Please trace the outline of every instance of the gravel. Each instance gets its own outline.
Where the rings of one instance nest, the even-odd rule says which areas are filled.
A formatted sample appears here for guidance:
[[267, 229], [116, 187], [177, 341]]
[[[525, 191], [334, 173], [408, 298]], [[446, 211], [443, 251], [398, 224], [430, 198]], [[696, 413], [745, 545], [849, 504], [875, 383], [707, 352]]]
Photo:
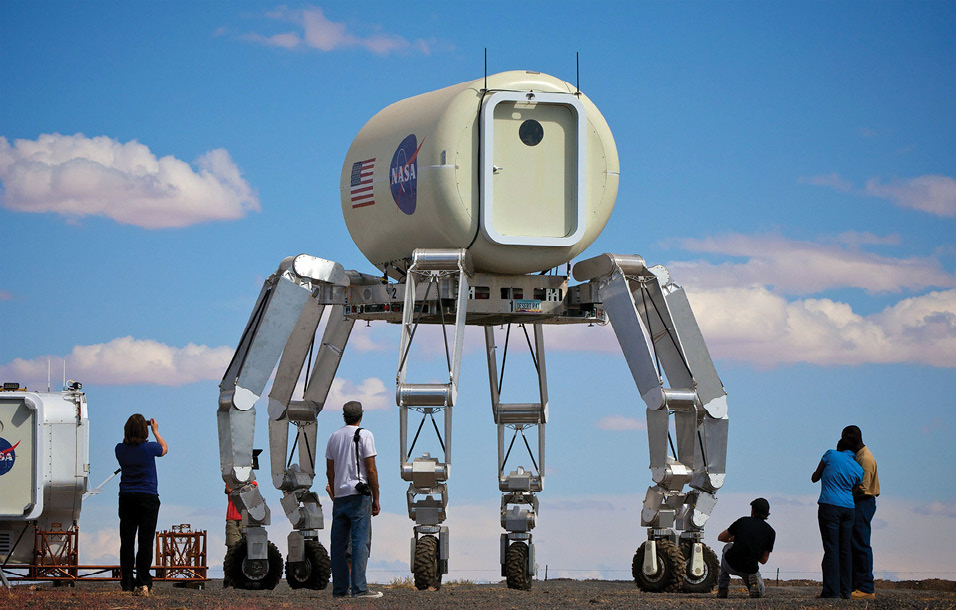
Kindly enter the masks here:
[[750, 600], [742, 583], [734, 579], [728, 599], [716, 599], [715, 594], [665, 594], [640, 592], [631, 581], [559, 580], [535, 581], [531, 591], [510, 590], [503, 584], [446, 583], [439, 591], [418, 591], [406, 583], [370, 587], [385, 594], [378, 600], [341, 600], [331, 598], [331, 587], [324, 590], [292, 590], [283, 581], [273, 591], [248, 591], [223, 588], [220, 580], [209, 581], [203, 589], [177, 588], [168, 583], [157, 583], [150, 598], [139, 598], [120, 591], [117, 583], [79, 582], [73, 587], [48, 584], [17, 586], [8, 591], [0, 590], [0, 608], [65, 610], [73, 608], [87, 610], [155, 609], [174, 610], [213, 610], [306, 609], [331, 608], [346, 610], [362, 608], [386, 609], [529, 610], [566, 608], [599, 610], [623, 608], [754, 609], [797, 609], [858, 608], [862, 610], [899, 609], [956, 609], [956, 584], [949, 581], [924, 581], [906, 584], [920, 588], [898, 588], [899, 583], [878, 583], [876, 599], [860, 601], [817, 599], [821, 586], [804, 581], [768, 587], [767, 597]]

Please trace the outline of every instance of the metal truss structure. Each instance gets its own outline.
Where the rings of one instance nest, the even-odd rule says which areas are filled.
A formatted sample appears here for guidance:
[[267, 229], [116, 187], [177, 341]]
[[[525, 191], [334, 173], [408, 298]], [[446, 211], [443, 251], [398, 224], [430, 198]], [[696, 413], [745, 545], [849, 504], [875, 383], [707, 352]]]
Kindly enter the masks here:
[[[72, 586], [78, 581], [117, 581], [121, 579], [120, 565], [79, 565], [79, 527], [75, 522], [66, 531], [56, 524], [49, 530], [42, 530], [33, 522], [34, 544], [33, 561], [29, 564], [10, 563], [4, 562], [2, 568], [4, 584], [8, 581], [51, 581]], [[170, 530], [156, 533], [155, 550], [154, 581], [172, 582], [178, 585], [202, 588], [207, 580], [206, 549], [206, 530], [192, 531], [189, 524], [173, 526]], [[22, 541], [30, 523], [26, 523], [16, 544]]]
[[[449, 533], [446, 525], [452, 442], [452, 413], [457, 399], [465, 326], [484, 328], [492, 412], [498, 429], [498, 483], [501, 494], [501, 572], [511, 588], [529, 588], [536, 568], [532, 535], [545, 476], [545, 431], [548, 415], [544, 330], [547, 325], [611, 323], [646, 410], [652, 480], [641, 512], [648, 539], [637, 550], [632, 567], [637, 585], [646, 590], [710, 590], [717, 576], [716, 556], [700, 539], [724, 478], [728, 419], [725, 393], [684, 292], [662, 267], [647, 267], [640, 257], [605, 254], [574, 265], [575, 286], [563, 275], [506, 275], [475, 272], [466, 249], [417, 249], [406, 263], [403, 280], [399, 282], [346, 270], [338, 263], [305, 255], [287, 258], [265, 283], [220, 388], [218, 419], [222, 475], [243, 515], [244, 542], [237, 585], [258, 588], [273, 571], [278, 552], [268, 540], [269, 508], [254, 481], [252, 466], [256, 403], [276, 371], [268, 402], [271, 473], [274, 486], [283, 493], [281, 504], [293, 527], [288, 540], [287, 569], [308, 563], [324, 523], [318, 494], [312, 491], [317, 453], [317, 414], [323, 409], [355, 321], [401, 323], [401, 340], [396, 378], [396, 403], [399, 408], [401, 477], [408, 482], [407, 507], [413, 526], [410, 567], [419, 588], [437, 587], [448, 570]], [[500, 398], [512, 330], [528, 343], [539, 390], [538, 402], [509, 404]], [[439, 325], [443, 332], [448, 378], [442, 383], [412, 382], [408, 370], [417, 329], [422, 325]], [[442, 455], [413, 454], [426, 422], [437, 436]], [[516, 443], [526, 447], [530, 461], [509, 469]], [[301, 399], [293, 400], [294, 387], [304, 371], [308, 378]], [[289, 452], [289, 429], [294, 427], [298, 461]], [[499, 347], [494, 327], [505, 327], [504, 344]], [[409, 418], [421, 418], [412, 435]], [[325, 328], [317, 334], [326, 309]]]

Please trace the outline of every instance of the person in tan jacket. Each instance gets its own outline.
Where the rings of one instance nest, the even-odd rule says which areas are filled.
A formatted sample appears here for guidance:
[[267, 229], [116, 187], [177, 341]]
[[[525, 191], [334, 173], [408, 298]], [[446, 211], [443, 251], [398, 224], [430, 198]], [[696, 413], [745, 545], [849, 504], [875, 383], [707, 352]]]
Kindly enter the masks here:
[[876, 498], [880, 492], [876, 460], [868, 448], [863, 444], [861, 429], [853, 424], [843, 429], [842, 438], [850, 449], [854, 451], [856, 460], [864, 470], [862, 483], [853, 489], [855, 509], [852, 543], [853, 558], [852, 599], [875, 599], [873, 568], [873, 556], [871, 544], [871, 522], [876, 512]]

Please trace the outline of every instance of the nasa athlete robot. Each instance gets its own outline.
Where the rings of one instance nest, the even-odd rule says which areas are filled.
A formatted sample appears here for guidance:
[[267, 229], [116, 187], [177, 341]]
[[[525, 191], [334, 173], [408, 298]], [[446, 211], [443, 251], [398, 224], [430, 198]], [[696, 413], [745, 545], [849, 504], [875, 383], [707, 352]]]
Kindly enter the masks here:
[[[648, 267], [639, 256], [605, 254], [576, 263], [573, 286], [566, 275], [545, 273], [570, 261], [594, 241], [609, 219], [618, 190], [619, 164], [611, 130], [594, 104], [571, 84], [537, 72], [512, 71], [420, 95], [391, 105], [374, 116], [357, 135], [345, 159], [341, 181], [342, 211], [353, 240], [378, 270], [374, 276], [346, 270], [334, 262], [305, 255], [287, 258], [266, 282], [222, 383], [218, 410], [222, 473], [244, 513], [245, 543], [230, 550], [225, 567], [238, 587], [273, 587], [281, 576], [281, 555], [265, 534], [271, 518], [265, 501], [251, 481], [255, 405], [278, 363], [268, 402], [272, 478], [293, 528], [288, 541], [287, 578], [294, 587], [324, 587], [328, 581], [328, 556], [316, 537], [323, 524], [319, 497], [314, 491], [317, 413], [322, 410], [354, 322], [382, 320], [402, 325], [395, 393], [400, 415], [401, 476], [408, 482], [408, 515], [414, 522], [410, 565], [418, 588], [438, 587], [448, 568], [447, 488], [451, 462], [452, 414], [456, 401], [465, 325], [484, 328], [493, 418], [498, 428], [498, 483], [501, 494], [501, 572], [511, 588], [529, 588], [535, 565], [532, 534], [544, 481], [548, 401], [543, 328], [550, 324], [612, 323], [646, 410], [652, 478], [641, 516], [648, 536], [635, 555], [632, 568], [636, 583], [644, 590], [710, 590], [719, 570], [715, 553], [701, 542], [702, 530], [714, 506], [725, 472], [727, 412], [725, 395], [684, 292], [661, 266]], [[529, 345], [539, 391], [536, 403], [503, 402], [502, 381], [512, 329]], [[442, 325], [448, 375], [446, 383], [420, 383], [408, 373], [416, 331], [421, 324]], [[423, 429], [438, 436], [439, 455], [413, 454]], [[293, 401], [293, 389], [314, 347], [315, 354], [302, 397]], [[515, 445], [527, 448], [530, 461], [510, 469]], [[289, 424], [294, 425], [298, 464], [289, 457]], [[410, 444], [409, 416], [419, 420]]]

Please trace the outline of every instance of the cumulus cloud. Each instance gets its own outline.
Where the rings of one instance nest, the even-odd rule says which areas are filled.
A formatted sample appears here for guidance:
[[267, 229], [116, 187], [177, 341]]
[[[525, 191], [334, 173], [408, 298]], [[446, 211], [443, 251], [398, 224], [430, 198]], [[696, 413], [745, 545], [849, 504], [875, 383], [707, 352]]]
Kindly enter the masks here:
[[332, 21], [327, 18], [321, 8], [293, 9], [283, 6], [265, 14], [268, 18], [297, 25], [296, 31], [267, 35], [254, 33], [244, 36], [248, 40], [271, 46], [289, 49], [309, 48], [325, 52], [354, 48], [366, 50], [377, 55], [385, 56], [396, 52], [430, 54], [430, 45], [422, 39], [411, 41], [399, 35], [376, 31], [363, 35], [355, 33], [346, 23]]
[[[903, 300], [876, 313], [865, 316], [856, 313], [849, 304], [827, 299], [802, 299], [790, 301], [759, 285], [713, 289], [688, 289], [687, 294], [712, 356], [745, 362], [764, 368], [785, 364], [854, 365], [868, 363], [917, 363], [940, 367], [956, 367], [956, 289], [937, 291]], [[549, 330], [547, 344], [550, 349], [569, 351], [593, 351], [619, 353], [620, 349], [611, 327], [559, 326]]]
[[646, 429], [646, 425], [644, 421], [639, 419], [621, 415], [605, 416], [599, 420], [594, 424], [598, 429], [605, 430], [621, 431], [634, 430], [642, 430]]
[[921, 505], [914, 508], [914, 512], [923, 515], [938, 517], [956, 518], [956, 500], [948, 501], [934, 501], [927, 504]]
[[356, 400], [362, 403], [364, 410], [387, 410], [394, 401], [394, 389], [388, 391], [383, 381], [378, 378], [367, 378], [356, 384], [346, 379], [336, 378], [332, 384], [325, 405], [326, 410], [340, 410], [345, 403], [352, 400]]
[[[822, 243], [792, 241], [779, 236], [733, 235], [681, 242], [688, 249], [744, 260], [715, 264], [708, 262], [672, 262], [667, 265], [677, 283], [684, 285], [712, 355], [768, 367], [791, 363], [846, 364], [911, 362], [944, 367], [956, 367], [956, 276], [944, 270], [936, 258], [891, 258], [860, 250], [861, 245], [897, 245], [899, 236], [878, 236], [867, 233], [848, 232]], [[787, 299], [786, 294], [806, 295], [849, 286], [875, 293], [942, 287], [938, 290], [904, 299], [876, 313], [861, 316], [850, 304], [827, 298]], [[547, 341], [548, 348], [571, 351], [598, 351], [619, 353], [620, 349], [611, 328], [590, 328], [576, 325], [549, 329]]]
[[[77, 346], [65, 357], [67, 372], [71, 377], [84, 383], [106, 385], [151, 384], [167, 386], [178, 386], [199, 381], [220, 379], [233, 356], [233, 348], [224, 346], [212, 348], [202, 345], [189, 344], [181, 348], [170, 346], [150, 339], [136, 339], [128, 335], [102, 344]], [[62, 361], [61, 356], [42, 356], [29, 360], [17, 358], [8, 363], [0, 365], [0, 377], [17, 380], [35, 386], [45, 385], [49, 360]]]
[[956, 367], [956, 290], [940, 291], [905, 299], [877, 313], [865, 316], [855, 313], [850, 305], [828, 299], [805, 299], [790, 302], [760, 286], [687, 292], [713, 356], [749, 362], [763, 367], [786, 363], [804, 362], [823, 365], [909, 362], [941, 367]]
[[350, 336], [347, 349], [350, 351], [355, 350], [362, 352], [385, 352], [394, 351], [397, 338], [388, 336], [388, 328], [382, 329], [378, 327], [368, 327], [357, 324], [353, 330]]
[[712, 263], [704, 261], [671, 262], [667, 265], [676, 282], [697, 288], [715, 289], [726, 286], [745, 286], [753, 284], [772, 286], [776, 292], [784, 294], [809, 295], [829, 289], [850, 287], [859, 288], [871, 293], [898, 292], [904, 289], [917, 290], [932, 287], [950, 288], [956, 286], [956, 275], [946, 272], [937, 258], [927, 257], [892, 258], [859, 249], [856, 244], [893, 244], [898, 238], [892, 236], [884, 238], [864, 233], [844, 233], [837, 239], [850, 246], [792, 240], [776, 235], [749, 235], [733, 234], [703, 239], [685, 239], [680, 242], [683, 247], [692, 251], [742, 258], [741, 262]]
[[79, 530], [79, 547], [83, 552], [87, 564], [102, 565], [115, 565], [119, 563], [120, 538], [117, 528], [103, 529], [90, 532]]
[[151, 229], [181, 227], [203, 222], [236, 219], [260, 208], [258, 197], [246, 181], [226, 150], [216, 149], [203, 154], [191, 165], [172, 156], [158, 158], [144, 145], [134, 140], [126, 143], [104, 136], [89, 138], [80, 133], [71, 135], [42, 134], [35, 140], [15, 140], [12, 145], [4, 137], [0, 137], [0, 179], [4, 187], [1, 203], [5, 208], [19, 212], [54, 213], [73, 219], [92, 215], [108, 217], [117, 222]]
[[912, 178], [884, 180], [878, 177], [869, 178], [862, 189], [858, 189], [850, 182], [842, 178], [836, 173], [800, 178], [799, 182], [816, 186], [828, 187], [841, 192], [852, 192], [856, 194], [891, 200], [897, 206], [917, 210], [942, 217], [956, 217], [956, 180], [947, 176], [929, 174]]

